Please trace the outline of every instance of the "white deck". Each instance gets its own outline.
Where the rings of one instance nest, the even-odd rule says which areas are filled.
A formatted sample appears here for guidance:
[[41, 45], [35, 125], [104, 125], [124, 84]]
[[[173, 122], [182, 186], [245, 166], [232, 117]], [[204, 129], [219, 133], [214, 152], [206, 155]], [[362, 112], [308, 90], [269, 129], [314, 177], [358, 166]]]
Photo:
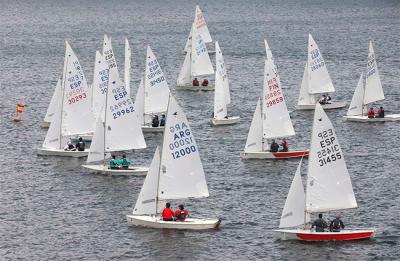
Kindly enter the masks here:
[[[275, 239], [282, 240], [294, 240], [315, 241], [327, 241], [350, 240], [355, 240], [360, 239], [373, 238], [377, 230], [370, 228], [352, 228], [350, 229], [346, 229], [339, 232], [316, 232], [309, 229], [279, 229], [273, 230]], [[371, 232], [371, 236], [366, 236], [366, 234], [370, 234]]]
[[221, 220], [219, 219], [200, 219], [188, 218], [184, 221], [163, 221], [158, 215], [157, 217], [153, 216], [147, 216], [127, 215], [127, 220], [129, 225], [139, 226], [146, 227], [161, 229], [168, 229], [191, 230], [202, 230], [218, 228], [220, 224]]
[[165, 127], [158, 127], [146, 126], [142, 126], [142, 131], [145, 132], [157, 132], [159, 133], [164, 131]]
[[348, 115], [342, 117], [347, 121], [364, 122], [379, 122], [396, 121], [400, 121], [400, 114], [392, 114], [390, 115], [385, 115], [385, 117], [383, 118], [369, 118], [366, 116], [346, 116]]
[[99, 165], [82, 165], [82, 167], [90, 170], [96, 173], [117, 176], [146, 176], [149, 169], [148, 167], [130, 167], [127, 169], [110, 169], [109, 166], [105, 166], [101, 164], [97, 164]]
[[211, 119], [211, 123], [213, 126], [224, 125], [228, 125], [238, 123], [240, 120], [240, 116], [233, 116], [231, 117], [230, 117], [222, 119], [214, 119], [216, 118]]
[[[342, 108], [346, 106], [346, 102], [333, 102], [329, 104], [326, 104], [322, 105], [322, 107], [324, 110], [331, 109], [335, 109]], [[297, 105], [296, 108], [298, 110], [314, 110], [315, 108], [315, 104], [306, 104], [304, 105]]]
[[63, 149], [56, 149], [45, 148], [41, 148], [37, 149], [37, 155], [54, 156], [73, 157], [84, 157], [88, 156], [89, 150], [90, 149], [85, 149], [85, 151], [66, 151]]
[[215, 86], [212, 84], [207, 85], [209, 86], [201, 86], [183, 85], [178, 85], [176, 86], [176, 90], [194, 91], [213, 91], [215, 90]]

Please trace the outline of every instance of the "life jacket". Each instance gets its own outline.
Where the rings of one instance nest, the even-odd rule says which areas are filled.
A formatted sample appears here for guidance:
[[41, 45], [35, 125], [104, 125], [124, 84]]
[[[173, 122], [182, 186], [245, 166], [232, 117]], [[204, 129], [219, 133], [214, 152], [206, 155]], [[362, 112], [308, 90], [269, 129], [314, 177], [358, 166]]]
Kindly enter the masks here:
[[180, 220], [184, 220], [185, 218], [185, 211], [184, 210], [180, 210], [180, 211], [179, 215], [176, 215], [177, 219]]
[[126, 158], [123, 158], [122, 161], [122, 166], [125, 167], [129, 167], [130, 164], [129, 163]]
[[199, 86], [199, 81], [196, 79], [194, 79], [193, 82], [193, 86]]
[[77, 143], [76, 147], [78, 150], [79, 151], [84, 151], [85, 149], [85, 143], [81, 141]]
[[202, 82], [202, 86], [208, 86], [208, 80], [206, 79], [205, 78]]
[[170, 220], [172, 220], [174, 216], [174, 215], [173, 211], [169, 208], [164, 208], [163, 213], [162, 211], [162, 215], [163, 219]]
[[287, 141], [283, 141], [282, 143], [282, 147], [285, 149], [288, 149], [288, 145]]

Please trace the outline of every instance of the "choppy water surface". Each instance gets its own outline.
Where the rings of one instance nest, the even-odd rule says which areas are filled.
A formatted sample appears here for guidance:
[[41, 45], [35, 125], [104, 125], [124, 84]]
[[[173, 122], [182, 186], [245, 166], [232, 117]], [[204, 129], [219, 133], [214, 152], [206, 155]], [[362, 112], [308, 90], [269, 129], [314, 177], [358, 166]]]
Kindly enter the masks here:
[[[289, 109], [293, 110], [296, 103], [306, 57], [308, 33], [312, 33], [322, 52], [337, 90], [335, 98], [349, 102], [361, 71], [365, 68], [369, 39], [373, 41], [386, 98], [385, 107], [387, 112], [400, 112], [400, 5], [398, 1], [266, 1], [173, 1], [169, 0], [131, 1], [20, 1], [2, 0], [0, 12], [0, 114], [0, 144], [2, 156], [0, 202], [0, 259], [177, 259], [297, 259], [301, 260], [324, 259], [397, 259], [399, 254], [399, 201], [400, 191], [398, 135], [399, 123], [368, 124], [346, 123], [341, 120], [346, 110], [328, 111], [337, 131], [353, 182], [359, 208], [344, 213], [344, 221], [350, 226], [377, 226], [381, 231], [373, 241], [341, 243], [307, 243], [274, 241], [271, 230], [278, 226], [281, 211], [298, 161], [241, 161], [238, 153], [244, 146], [251, 119], [261, 88], [264, 60], [263, 39], [267, 37], [279, 70]], [[103, 33], [110, 33], [121, 71], [123, 58], [123, 37], [129, 37], [133, 51], [133, 94], [143, 73], [146, 45], [151, 45], [166, 74], [171, 88], [187, 114], [199, 146], [210, 191], [210, 198], [185, 202], [193, 215], [205, 216], [209, 214], [223, 218], [222, 228], [218, 231], [196, 232], [167, 231], [128, 227], [124, 216], [131, 212], [144, 178], [119, 178], [94, 175], [81, 168], [82, 159], [47, 158], [36, 156], [35, 149], [42, 144], [46, 132], [39, 128], [56, 82], [61, 73], [64, 53], [64, 40], [68, 39], [79, 57], [90, 83], [96, 49], [101, 49]], [[233, 103], [231, 113], [242, 117], [241, 124], [213, 129], [208, 123], [211, 114], [213, 93], [175, 92], [174, 84], [184, 57], [181, 53], [192, 22], [196, 2], [202, 8], [212, 36], [218, 40], [224, 53], [231, 85]], [[297, 137], [289, 140], [292, 148], [305, 148], [309, 145], [312, 116], [312, 112], [292, 112]], [[161, 136], [147, 135], [148, 149], [130, 154], [136, 163], [149, 164]], [[20, 124], [12, 122], [17, 103], [21, 98], [27, 106]]]

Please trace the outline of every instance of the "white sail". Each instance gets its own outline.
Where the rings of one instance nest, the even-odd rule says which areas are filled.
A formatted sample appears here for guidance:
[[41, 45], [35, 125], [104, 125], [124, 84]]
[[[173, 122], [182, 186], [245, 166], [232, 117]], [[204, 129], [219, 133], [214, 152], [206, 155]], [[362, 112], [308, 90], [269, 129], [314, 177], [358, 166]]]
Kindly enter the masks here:
[[191, 73], [191, 49], [186, 53], [184, 61], [177, 79], [177, 85], [181, 86], [190, 85], [192, 84]]
[[93, 82], [92, 91], [93, 95], [92, 100], [92, 109], [96, 119], [97, 119], [99, 115], [104, 115], [104, 109], [107, 90], [108, 78], [108, 65], [104, 58], [99, 51], [96, 51], [96, 56], [94, 69]]
[[290, 187], [285, 203], [282, 213], [280, 221], [279, 228], [295, 227], [310, 221], [310, 215], [307, 213], [305, 217], [305, 194], [303, 185], [301, 177], [301, 169], [302, 159], [299, 164]]
[[127, 94], [126, 90], [115, 71], [109, 70], [109, 78], [107, 102], [106, 115], [105, 122], [106, 120], [106, 151], [118, 151], [136, 149], [146, 148], [146, 145], [139, 121], [138, 121], [137, 116], [134, 110], [134, 105], [131, 99]]
[[111, 43], [111, 37], [108, 37], [105, 33], [104, 37], [102, 55], [103, 53], [104, 58], [108, 64], [109, 68], [109, 70], [116, 74], [118, 77], [119, 80], [120, 78], [119, 73], [117, 68], [117, 64], [115, 56]]
[[282, 137], [286, 137], [295, 135], [295, 133], [285, 101], [283, 94], [283, 91], [281, 87], [279, 76], [277, 73], [276, 67], [272, 59], [266, 59], [265, 62], [264, 81], [263, 94], [263, 136], [265, 139], [269, 139]]
[[211, 43], [212, 41], [211, 35], [210, 34], [205, 20], [202, 12], [198, 5], [196, 7], [194, 23], [195, 27], [199, 34], [201, 34], [202, 38], [205, 43]]
[[230, 102], [229, 84], [226, 72], [225, 64], [223, 58], [218, 42], [216, 40], [215, 44], [216, 52], [216, 66], [215, 83], [214, 106], [214, 119], [224, 119], [227, 115], [227, 106]]
[[124, 72], [124, 82], [129, 98], [130, 96], [130, 84], [131, 76], [130, 78], [131, 62], [131, 50], [128, 39], [126, 37], [125, 40], [125, 47]]
[[95, 162], [104, 160], [105, 158], [105, 127], [104, 117], [100, 114], [98, 118], [97, 117], [96, 128], [90, 145], [90, 149], [87, 160], [87, 163]]
[[95, 119], [92, 110], [92, 91], [88, 85], [82, 68], [77, 57], [68, 43], [66, 41], [66, 54], [65, 58], [66, 62], [63, 84], [64, 93], [62, 119], [62, 133], [64, 136], [90, 133], [94, 131], [95, 123]]
[[364, 107], [364, 110], [363, 107], [364, 106], [363, 104], [364, 93], [363, 72], [360, 76], [358, 83], [352, 98], [351, 103], [347, 112], [348, 117], [349, 116], [353, 116], [362, 115], [362, 114], [367, 112]]
[[[160, 155], [159, 148], [157, 147], [152, 160], [149, 170], [147, 174], [141, 190], [138, 197], [136, 204], [133, 210], [133, 214], [138, 215], [149, 215], [156, 214], [156, 208], [157, 186], [159, 176], [160, 164]], [[163, 207], [160, 203], [159, 207], [161, 208]]]
[[144, 123], [144, 101], [145, 93], [144, 89], [143, 78], [142, 78], [139, 85], [136, 96], [134, 106], [135, 113], [137, 117], [139, 123], [142, 124]]
[[385, 99], [379, 74], [376, 61], [374, 50], [371, 42], [370, 41], [369, 48], [368, 61], [367, 65], [366, 74], [365, 93], [364, 98], [364, 103], [365, 105], [371, 103], [383, 100]]
[[186, 42], [184, 50], [186, 53], [191, 52], [192, 35], [192, 31], [193, 25], [192, 25], [189, 35]]
[[47, 110], [46, 114], [44, 118], [44, 122], [49, 122], [51, 123], [57, 109], [57, 105], [58, 107], [62, 97], [62, 95], [61, 78], [60, 80], [60, 77], [57, 81], [57, 83]]
[[167, 83], [166, 78], [153, 52], [149, 46], [147, 47], [146, 64], [144, 86], [145, 91], [144, 114], [150, 114], [164, 112], [167, 110], [169, 93], [169, 88]]
[[308, 63], [306, 63], [301, 84], [300, 94], [299, 97], [298, 101], [298, 105], [308, 105], [313, 103], [311, 99], [311, 96], [313, 95], [310, 95], [308, 90], [309, 90], [308, 69]]
[[356, 208], [357, 205], [350, 178], [341, 148], [338, 141], [335, 131], [331, 122], [319, 103], [316, 103], [311, 141], [311, 147], [309, 157], [308, 175], [306, 197], [306, 209], [308, 213], [330, 211], [343, 209]]
[[336, 92], [332, 82], [325, 63], [321, 53], [318, 47], [311, 34], [309, 34], [308, 51], [308, 62], [309, 84], [309, 93], [312, 94], [331, 93]]
[[170, 95], [166, 122], [162, 150], [161, 166], [160, 171], [158, 197], [161, 199], [176, 199], [209, 197], [209, 195], [203, 167], [201, 162], [197, 145], [187, 119], [183, 111], [179, 106], [174, 98]]
[[55, 108], [54, 115], [53, 117], [42, 146], [45, 148], [56, 149], [61, 149], [65, 144], [64, 145], [65, 142], [61, 135], [61, 130], [62, 106], [62, 102], [61, 98], [57, 100], [57, 104], [55, 104]]
[[261, 108], [260, 99], [259, 99], [254, 113], [249, 131], [245, 147], [245, 152], [259, 152], [263, 151], [262, 127]]
[[191, 54], [191, 61], [192, 59], [191, 68], [191, 76], [195, 77], [198, 76], [206, 75], [210, 75], [214, 73], [214, 70], [208, 53], [206, 45], [203, 39], [201, 34], [196, 30], [196, 27], [193, 27], [192, 47]]

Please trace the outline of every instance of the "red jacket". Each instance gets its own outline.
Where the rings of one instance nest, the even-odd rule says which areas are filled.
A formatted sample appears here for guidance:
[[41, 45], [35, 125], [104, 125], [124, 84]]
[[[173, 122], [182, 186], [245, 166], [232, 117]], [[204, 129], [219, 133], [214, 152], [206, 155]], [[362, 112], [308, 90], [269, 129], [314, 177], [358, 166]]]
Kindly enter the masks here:
[[163, 220], [172, 220], [174, 216], [174, 213], [172, 209], [170, 208], [164, 208], [163, 212], [162, 213]]
[[368, 117], [374, 117], [375, 113], [373, 110], [369, 110], [368, 113]]
[[284, 149], [288, 149], [288, 142], [287, 141], [283, 141], [281, 144], [281, 145]]
[[205, 78], [202, 82], [202, 86], [208, 86], [208, 80], [206, 79]]
[[193, 86], [199, 86], [199, 81], [196, 79], [194, 79], [193, 82]]
[[181, 211], [179, 208], [176, 212], [175, 210], [175, 217], [177, 217], [177, 220], [180, 221], [184, 221], [188, 215], [189, 215], [187, 210], [185, 209], [183, 210], [184, 218], [180, 217], [181, 213]]

